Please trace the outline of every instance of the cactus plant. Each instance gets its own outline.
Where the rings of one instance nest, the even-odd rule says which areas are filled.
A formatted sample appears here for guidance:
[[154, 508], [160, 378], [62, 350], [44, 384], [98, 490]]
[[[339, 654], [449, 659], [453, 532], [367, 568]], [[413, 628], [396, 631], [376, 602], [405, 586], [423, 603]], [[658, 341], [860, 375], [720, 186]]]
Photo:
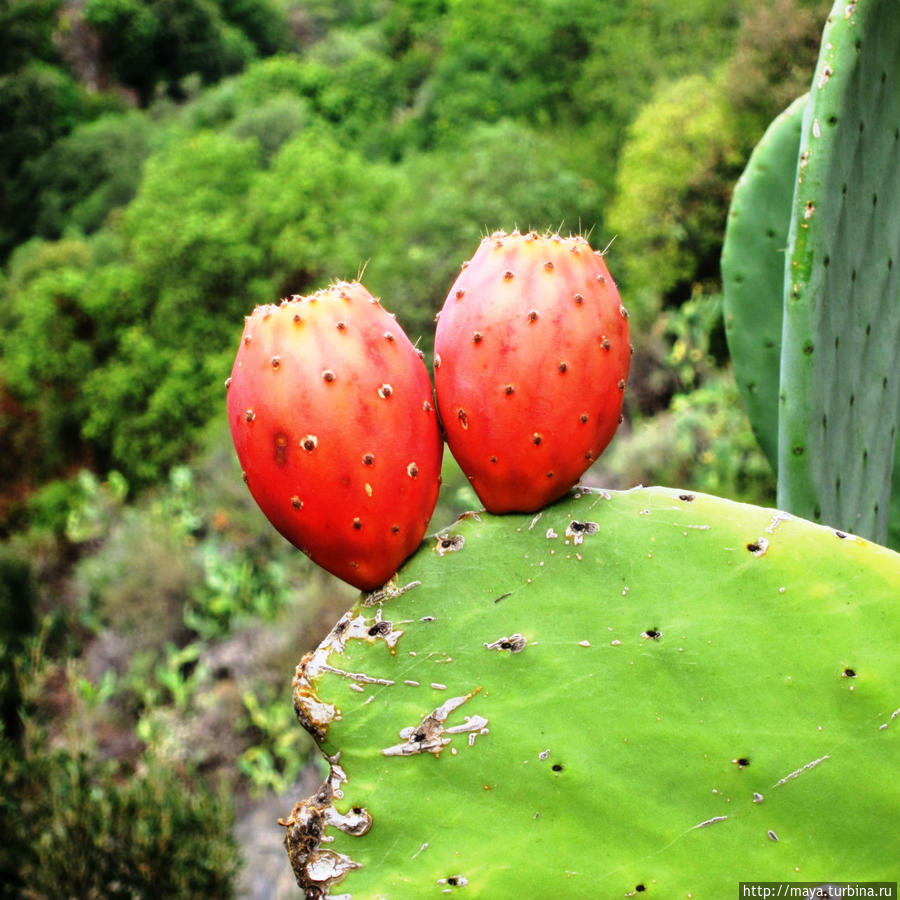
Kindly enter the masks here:
[[470, 514], [427, 541], [384, 590], [364, 596], [296, 670], [294, 704], [330, 762], [330, 773], [318, 794], [298, 804], [283, 822], [289, 855], [306, 898], [397, 898], [454, 895], [470, 897], [725, 897], [743, 880], [895, 879], [900, 795], [893, 764], [900, 746], [900, 669], [895, 650], [899, 636], [900, 555], [861, 539], [770, 510], [673, 489], [653, 488], [610, 493], [576, 490], [536, 515]]
[[[746, 405], [769, 458], [777, 444], [778, 505], [806, 516], [883, 541], [887, 540], [892, 477], [900, 414], [900, 378], [893, 360], [900, 333], [900, 287], [894, 261], [900, 242], [900, 183], [900, 95], [892, 91], [888, 75], [900, 65], [900, 17], [892, 0], [839, 1], [830, 14], [796, 152], [792, 146], [793, 128], [785, 118], [775, 122], [753, 157], [736, 194], [722, 260], [730, 341], [736, 372], [746, 393], [751, 383], [759, 389]], [[758, 350], [762, 327], [770, 337], [782, 321], [777, 441], [773, 431], [773, 347], [768, 356]], [[770, 249], [752, 244], [753, 227], [764, 219], [775, 244], [783, 233], [788, 252], [782, 272]], [[788, 171], [796, 172], [794, 191], [783, 189]], [[766, 187], [767, 179], [783, 186], [781, 199]], [[781, 284], [781, 300], [771, 292]], [[759, 172], [760, 161], [768, 167], [768, 174]]]
[[724, 324], [736, 380], [755, 435], [773, 470], [777, 470], [778, 403], [785, 249], [787, 245], [792, 196], [796, 177], [802, 119], [807, 99], [804, 94], [773, 121], [754, 150], [735, 188], [729, 211], [721, 260]]
[[887, 533], [891, 478], [900, 412], [900, 373], [894, 359], [900, 336], [900, 276], [894, 259], [900, 247], [900, 96], [891, 80], [900, 67], [900, 18], [895, 0], [842, 0], [835, 5], [827, 23], [804, 121], [786, 265], [779, 427], [779, 504], [806, 516], [884, 540]]

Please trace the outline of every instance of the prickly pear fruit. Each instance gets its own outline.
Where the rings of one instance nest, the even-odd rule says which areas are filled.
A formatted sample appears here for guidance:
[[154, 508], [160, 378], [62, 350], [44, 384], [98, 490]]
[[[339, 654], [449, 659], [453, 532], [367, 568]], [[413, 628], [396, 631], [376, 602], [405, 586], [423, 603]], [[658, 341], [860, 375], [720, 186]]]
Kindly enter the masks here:
[[279, 305], [258, 306], [247, 319], [228, 386], [227, 408], [233, 439], [246, 481], [254, 499], [278, 531], [321, 566], [363, 591], [382, 585], [421, 542], [437, 500], [443, 447], [429, 376], [423, 360], [396, 321], [361, 284], [341, 282], [307, 297], [292, 297]]
[[453, 285], [439, 316], [435, 340], [435, 389], [449, 447], [487, 510], [493, 513], [536, 511], [566, 493], [606, 447], [619, 424], [631, 354], [626, 311], [602, 256], [582, 237], [497, 232], [484, 239]]

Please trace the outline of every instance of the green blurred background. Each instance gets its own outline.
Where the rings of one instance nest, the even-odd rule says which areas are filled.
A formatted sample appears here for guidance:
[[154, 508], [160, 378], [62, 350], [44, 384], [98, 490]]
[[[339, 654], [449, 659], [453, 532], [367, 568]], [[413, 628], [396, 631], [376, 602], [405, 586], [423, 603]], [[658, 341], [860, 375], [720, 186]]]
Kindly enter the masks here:
[[[242, 485], [224, 417], [224, 387], [244, 319], [254, 305], [360, 275], [423, 350], [430, 352], [434, 317], [457, 271], [487, 230], [517, 227], [583, 232], [606, 257], [630, 313], [635, 354], [622, 430], [587, 478], [608, 487], [661, 483], [772, 505], [776, 482], [741, 409], [723, 338], [719, 257], [732, 187], [770, 120], [809, 87], [829, 3], [795, 0], [174, 0], [0, 0], [0, 897], [264, 897], [242, 866], [258, 840], [277, 848], [281, 833], [273, 818], [261, 829], [245, 827], [256, 810], [310, 775], [312, 744], [294, 721], [288, 694], [293, 667], [353, 599], [353, 591], [319, 571], [268, 527]], [[477, 502], [448, 460], [435, 529]]]

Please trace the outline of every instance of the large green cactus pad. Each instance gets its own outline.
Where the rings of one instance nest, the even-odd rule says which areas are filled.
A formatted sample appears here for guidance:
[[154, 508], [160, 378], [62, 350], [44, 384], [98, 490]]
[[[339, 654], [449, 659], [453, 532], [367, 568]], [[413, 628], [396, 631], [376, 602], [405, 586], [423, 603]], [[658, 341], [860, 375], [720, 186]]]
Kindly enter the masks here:
[[895, 363], [900, 334], [900, 259], [900, 94], [895, 84], [900, 65], [900, 9], [896, 0], [837, 0], [828, 21], [804, 119], [786, 266], [778, 447], [779, 505], [799, 514], [884, 541], [887, 535], [891, 478], [900, 412], [900, 370]]
[[900, 790], [895, 768], [900, 744], [900, 611], [900, 556], [878, 545], [767, 509], [664, 487], [621, 492], [576, 492], [536, 515], [469, 515], [423, 545], [384, 593], [363, 598], [296, 670], [294, 695], [298, 712], [331, 761], [331, 774], [318, 794], [298, 804], [285, 822], [288, 851], [307, 897], [402, 900], [453, 895], [476, 898], [720, 898], [734, 895], [739, 880], [895, 879]]
[[802, 119], [807, 97], [803, 95], [773, 121], [754, 150], [735, 188], [729, 211], [721, 261], [725, 329], [736, 380], [756, 438], [773, 468], [777, 471], [778, 397], [783, 313], [784, 262], [788, 239], [791, 205], [796, 177]]

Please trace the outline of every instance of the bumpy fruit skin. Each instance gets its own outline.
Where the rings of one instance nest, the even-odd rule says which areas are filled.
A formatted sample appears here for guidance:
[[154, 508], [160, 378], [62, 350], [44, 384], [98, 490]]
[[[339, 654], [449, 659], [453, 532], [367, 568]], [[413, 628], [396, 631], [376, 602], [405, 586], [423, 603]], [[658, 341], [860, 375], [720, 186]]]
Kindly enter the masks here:
[[449, 447], [487, 510], [493, 513], [536, 511], [566, 493], [606, 447], [619, 424], [631, 354], [626, 311], [600, 252], [593, 251], [584, 237], [496, 232], [484, 239], [453, 285], [439, 316], [435, 340], [435, 391]]
[[443, 447], [429, 375], [422, 359], [396, 321], [360, 283], [341, 283], [310, 296], [289, 298], [280, 304], [257, 307], [247, 319], [227, 390], [227, 410], [234, 443], [247, 484], [256, 502], [277, 530], [322, 567], [364, 591], [383, 585], [420, 543], [438, 498]]

